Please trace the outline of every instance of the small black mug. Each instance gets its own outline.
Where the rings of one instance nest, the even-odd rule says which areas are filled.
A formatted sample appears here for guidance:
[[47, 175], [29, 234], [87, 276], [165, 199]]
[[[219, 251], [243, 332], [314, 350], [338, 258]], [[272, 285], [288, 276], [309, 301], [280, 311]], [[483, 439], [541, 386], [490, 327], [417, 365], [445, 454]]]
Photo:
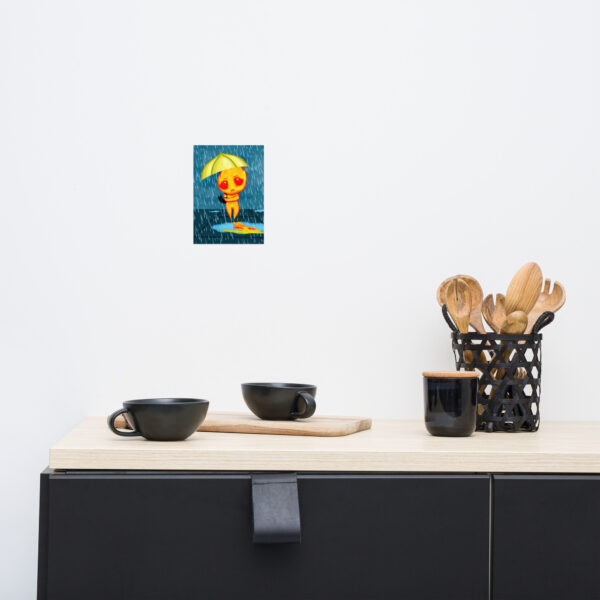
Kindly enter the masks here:
[[[127, 437], [142, 436], [148, 440], [165, 441], [179, 441], [187, 438], [196, 431], [206, 417], [209, 404], [208, 400], [185, 398], [160, 398], [156, 399], [142, 399], [123, 402], [124, 408], [117, 410], [108, 417], [108, 425], [112, 432], [118, 435]], [[115, 419], [122, 413], [133, 431], [122, 431], [117, 429], [114, 424]]]
[[475, 431], [477, 414], [478, 373], [473, 371], [447, 371], [445, 372], [423, 372], [424, 382], [425, 423], [428, 433], [437, 436], [464, 437], [469, 436]]
[[243, 397], [249, 409], [258, 417], [265, 420], [293, 420], [299, 418], [309, 418], [314, 414], [316, 407], [315, 397], [317, 388], [313, 385], [289, 383], [243, 383], [242, 388]]

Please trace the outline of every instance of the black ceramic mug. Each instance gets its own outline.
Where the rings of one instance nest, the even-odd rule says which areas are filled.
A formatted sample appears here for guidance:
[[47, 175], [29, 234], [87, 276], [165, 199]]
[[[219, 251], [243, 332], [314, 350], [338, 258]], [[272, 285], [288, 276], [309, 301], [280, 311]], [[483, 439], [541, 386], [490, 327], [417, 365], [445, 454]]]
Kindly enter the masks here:
[[[159, 398], [157, 399], [142, 399], [123, 402], [123, 408], [116, 411], [108, 417], [108, 425], [114, 434], [127, 437], [142, 436], [148, 440], [167, 441], [177, 441], [186, 439], [197, 430], [206, 417], [209, 404], [208, 400], [185, 398]], [[122, 431], [117, 429], [114, 424], [115, 418], [123, 413], [132, 431]]]
[[476, 427], [477, 407], [478, 373], [470, 371], [450, 371], [448, 372], [424, 372], [425, 425], [430, 434], [440, 436], [463, 437], [472, 435]]
[[243, 397], [249, 409], [258, 417], [265, 420], [293, 420], [299, 418], [310, 418], [316, 410], [316, 403], [314, 398], [316, 394], [316, 386], [306, 384], [284, 383], [243, 383], [242, 388]]

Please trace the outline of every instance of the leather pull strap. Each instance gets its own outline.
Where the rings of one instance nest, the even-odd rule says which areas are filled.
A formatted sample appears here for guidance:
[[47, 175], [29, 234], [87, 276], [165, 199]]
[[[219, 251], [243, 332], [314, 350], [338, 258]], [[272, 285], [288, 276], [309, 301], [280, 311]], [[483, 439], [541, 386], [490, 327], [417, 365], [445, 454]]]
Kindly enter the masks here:
[[301, 543], [301, 531], [297, 477], [296, 473], [252, 474], [253, 533], [253, 542], [257, 544], [290, 543]]

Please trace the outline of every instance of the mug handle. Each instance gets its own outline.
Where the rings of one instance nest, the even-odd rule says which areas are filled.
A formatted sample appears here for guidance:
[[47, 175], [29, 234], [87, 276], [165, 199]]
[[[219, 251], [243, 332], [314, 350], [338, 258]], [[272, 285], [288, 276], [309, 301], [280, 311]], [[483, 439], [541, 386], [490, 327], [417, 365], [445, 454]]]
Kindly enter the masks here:
[[128, 412], [126, 408], [122, 408], [112, 413], [107, 419], [107, 423], [112, 432], [117, 435], [126, 437], [139, 436], [142, 434], [135, 429], [129, 432], [121, 431], [116, 428], [114, 424], [115, 419], [120, 415], [124, 413]]
[[311, 417], [314, 413], [316, 409], [316, 404], [315, 400], [312, 395], [307, 392], [303, 391], [297, 391], [297, 397], [300, 396], [304, 400], [305, 404], [305, 408], [303, 412], [293, 412], [289, 415], [293, 418], [307, 418]]

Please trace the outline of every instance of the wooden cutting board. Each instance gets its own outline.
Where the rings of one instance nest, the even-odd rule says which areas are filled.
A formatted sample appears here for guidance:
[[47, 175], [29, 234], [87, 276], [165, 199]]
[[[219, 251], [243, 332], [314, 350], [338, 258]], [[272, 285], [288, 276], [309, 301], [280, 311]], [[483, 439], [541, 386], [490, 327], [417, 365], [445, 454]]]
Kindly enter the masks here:
[[[371, 428], [371, 418], [361, 417], [314, 416], [306, 420], [284, 421], [272, 421], [262, 420], [250, 413], [209, 412], [205, 420], [197, 431], [262, 434], [331, 437], [348, 435]], [[124, 417], [118, 416], [115, 422], [117, 428], [127, 428]]]

